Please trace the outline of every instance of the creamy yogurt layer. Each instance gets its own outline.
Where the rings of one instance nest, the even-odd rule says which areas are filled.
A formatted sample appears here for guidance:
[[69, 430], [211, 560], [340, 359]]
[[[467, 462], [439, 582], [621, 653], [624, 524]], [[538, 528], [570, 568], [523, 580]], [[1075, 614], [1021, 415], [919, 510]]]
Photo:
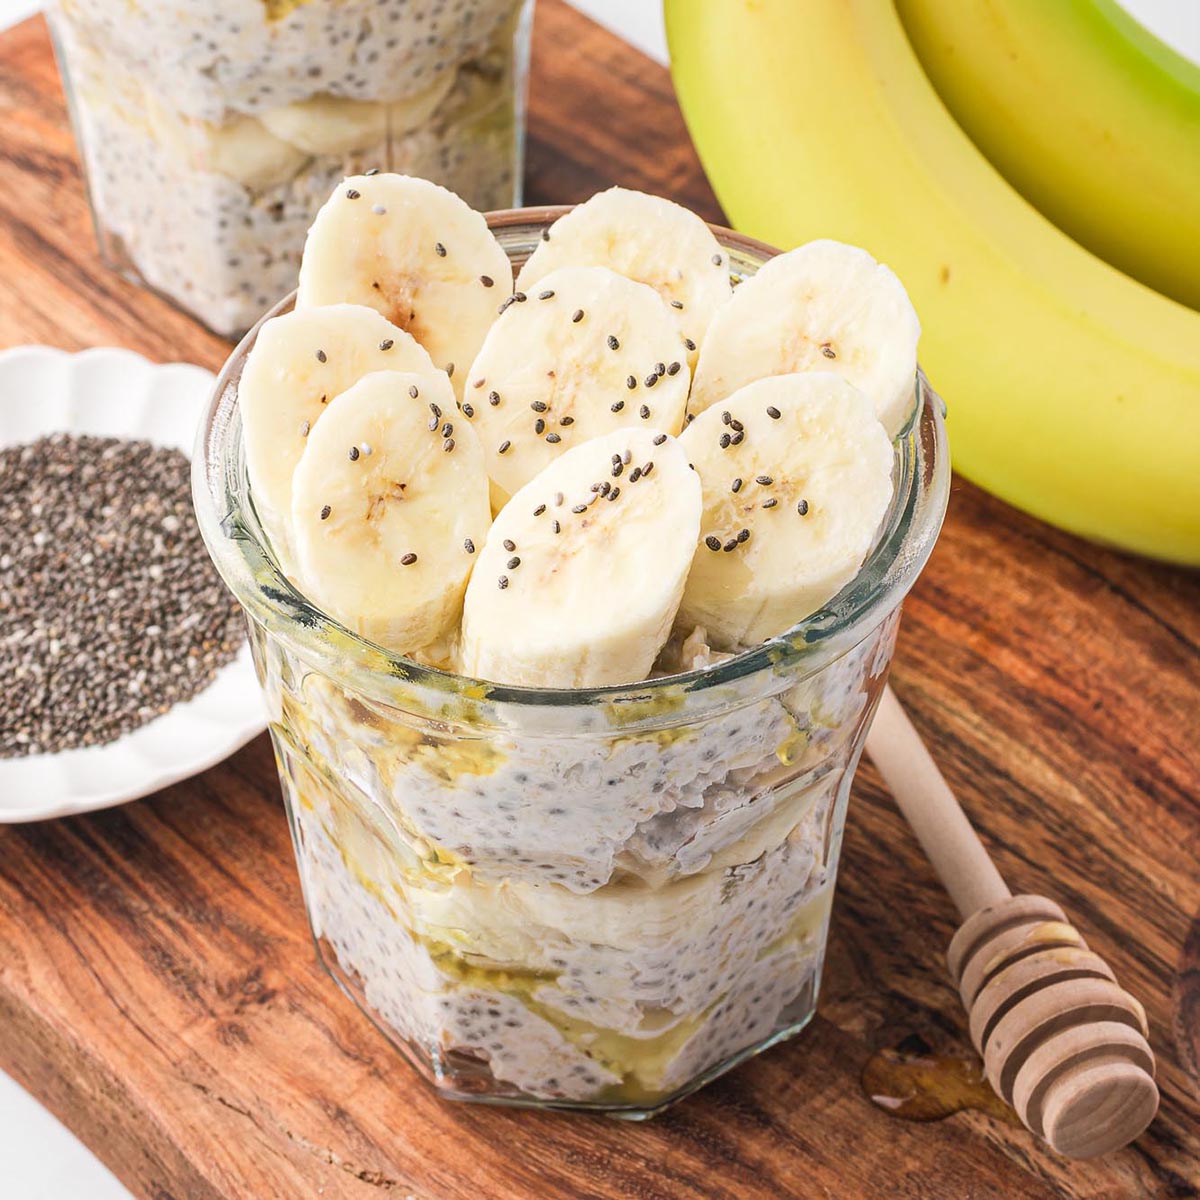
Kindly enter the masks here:
[[512, 1097], [653, 1108], [750, 1048], [810, 1016], [824, 945], [840, 826], [849, 784], [846, 747], [892, 652], [895, 617], [825, 670], [770, 697], [672, 730], [566, 736], [478, 730], [474, 741], [440, 723], [365, 702], [321, 675], [296, 673], [274, 648], [259, 643], [260, 660], [279, 719], [274, 728], [311, 920], [328, 960], [421, 1064], [445, 1062], [448, 1079], [466, 1091], [481, 1072]]
[[577, 893], [592, 892], [614, 879], [629, 876], [653, 882], [702, 869], [708, 860], [772, 813], [792, 789], [818, 777], [854, 731], [849, 715], [861, 707], [864, 690], [890, 648], [894, 629], [889, 622], [879, 646], [867, 643], [853, 649], [813, 682], [781, 687], [780, 695], [712, 718], [704, 724], [590, 737], [464, 736], [458, 731], [440, 732], [348, 698], [336, 685], [316, 674], [306, 678], [303, 698], [281, 697], [289, 723], [303, 726], [308, 751], [337, 766], [350, 785], [374, 800], [409, 839], [423, 839], [483, 880], [557, 883]]
[[399, 866], [414, 857], [384, 816], [373, 815], [366, 796], [347, 801], [310, 769], [288, 758], [286, 776], [299, 827], [306, 895], [318, 936], [327, 939], [340, 966], [399, 1037], [435, 1054], [457, 1053], [486, 1062], [495, 1078], [533, 1097], [636, 1104], [661, 1102], [696, 1077], [778, 1030], [790, 1003], [812, 986], [822, 955], [831, 883], [825, 843], [841, 775], [829, 774], [789, 801], [787, 817], [753, 833], [702, 872], [652, 888], [639, 881], [615, 882], [585, 896], [553, 884], [484, 883], [463, 866], [421, 874]]

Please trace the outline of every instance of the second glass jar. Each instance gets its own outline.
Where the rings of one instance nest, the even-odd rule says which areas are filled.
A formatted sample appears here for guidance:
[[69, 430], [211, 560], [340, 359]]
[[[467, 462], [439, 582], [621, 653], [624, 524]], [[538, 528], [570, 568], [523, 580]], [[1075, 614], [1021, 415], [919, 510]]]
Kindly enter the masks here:
[[519, 202], [532, 0], [217, 0], [203, 4], [142, 0], [53, 0], [49, 14], [102, 253], [109, 264], [159, 292], [224, 336], [238, 335], [295, 285], [305, 234], [318, 208], [343, 176], [373, 169], [420, 175], [454, 190], [476, 210], [499, 209]]

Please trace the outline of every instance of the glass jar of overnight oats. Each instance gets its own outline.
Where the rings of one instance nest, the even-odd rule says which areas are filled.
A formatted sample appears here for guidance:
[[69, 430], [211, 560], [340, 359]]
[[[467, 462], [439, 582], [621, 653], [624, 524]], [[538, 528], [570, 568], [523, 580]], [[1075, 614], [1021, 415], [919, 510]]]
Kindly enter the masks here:
[[[785, 634], [735, 656], [712, 655], [694, 636], [675, 641], [651, 680], [586, 692], [496, 686], [422, 665], [365, 642], [310, 605], [280, 571], [253, 509], [242, 453], [237, 384], [254, 332], [227, 363], [201, 433], [193, 474], [201, 528], [219, 568], [246, 611], [271, 726], [308, 914], [321, 961], [350, 997], [439, 1091], [449, 1097], [518, 1105], [593, 1109], [631, 1117], [649, 1116], [753, 1054], [802, 1030], [815, 1011], [847, 799], [873, 707], [885, 682], [904, 596], [932, 550], [947, 500], [949, 470], [941, 403], [918, 377], [916, 412], [895, 441], [894, 496], [876, 547], [853, 582], [826, 606]], [[489, 222], [517, 267], [561, 209], [494, 214]], [[773, 250], [719, 229], [735, 279], [752, 273]]]
[[239, 335], [294, 285], [306, 231], [320, 205], [343, 176], [376, 168], [423, 176], [450, 188], [479, 210], [519, 204], [523, 147], [524, 101], [533, 0], [77, 0], [50, 0], [51, 27], [87, 181], [92, 215], [102, 255], [110, 265], [166, 296], [221, 335]]

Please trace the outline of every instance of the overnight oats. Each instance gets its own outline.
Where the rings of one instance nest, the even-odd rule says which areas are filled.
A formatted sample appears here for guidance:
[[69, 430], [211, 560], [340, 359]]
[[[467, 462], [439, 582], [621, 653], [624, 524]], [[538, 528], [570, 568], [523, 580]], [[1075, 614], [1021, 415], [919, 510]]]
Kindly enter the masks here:
[[917, 321], [899, 281], [860, 249], [819, 241], [780, 256], [657, 198], [612, 188], [573, 210], [515, 211], [484, 220], [453, 194], [416, 178], [351, 176], [337, 186], [308, 235], [297, 294], [257, 327], [228, 363], [204, 427], [195, 469], [196, 508], [215, 562], [247, 612], [313, 932], [323, 962], [345, 991], [447, 1097], [648, 1115], [807, 1023], [815, 1009], [847, 797], [868, 724], [892, 656], [901, 602], [930, 553], [946, 502], [948, 471], [941, 407], [916, 370]]
[[268, 307], [293, 288], [307, 227], [333, 186], [345, 175], [370, 169], [402, 171], [442, 182], [482, 210], [519, 204], [526, 77], [532, 0], [129, 0], [51, 0], [50, 19], [87, 181], [97, 238], [106, 260], [191, 312], [217, 333], [242, 334]]

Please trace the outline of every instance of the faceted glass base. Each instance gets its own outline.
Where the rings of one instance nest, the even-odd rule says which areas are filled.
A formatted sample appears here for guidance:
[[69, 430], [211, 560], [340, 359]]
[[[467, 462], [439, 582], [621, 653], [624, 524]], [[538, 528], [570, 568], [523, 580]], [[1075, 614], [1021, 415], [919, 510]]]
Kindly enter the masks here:
[[443, 1098], [456, 1101], [517, 1108], [598, 1113], [620, 1120], [641, 1121], [656, 1117], [703, 1087], [767, 1049], [795, 1037], [807, 1027], [816, 1013], [821, 964], [780, 1016], [783, 1023], [775, 1032], [740, 1050], [653, 1103], [637, 1104], [617, 1102], [548, 1100], [499, 1086], [485, 1060], [454, 1050], [447, 1052], [435, 1045], [417, 1047], [401, 1037], [388, 1025], [379, 1019], [366, 998], [358, 975], [345, 970], [338, 961], [336, 951], [325, 937], [315, 937], [317, 960], [339, 987], [417, 1072]]

